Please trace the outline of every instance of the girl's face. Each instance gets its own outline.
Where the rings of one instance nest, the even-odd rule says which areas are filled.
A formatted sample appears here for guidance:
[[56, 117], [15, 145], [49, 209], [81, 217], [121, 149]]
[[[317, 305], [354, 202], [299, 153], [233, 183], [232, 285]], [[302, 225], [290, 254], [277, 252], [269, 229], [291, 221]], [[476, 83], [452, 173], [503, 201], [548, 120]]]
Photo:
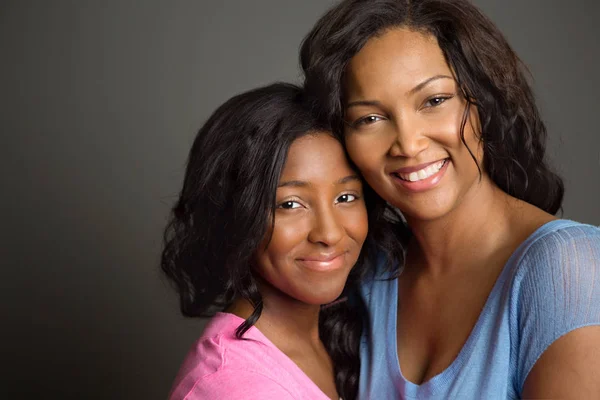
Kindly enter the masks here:
[[[368, 182], [379, 195], [402, 211], [409, 222], [417, 220], [432, 220], [448, 214], [473, 192], [479, 181], [479, 171], [467, 148], [461, 141], [460, 133], [466, 102], [435, 38], [431, 35], [402, 28], [395, 28], [369, 40], [348, 65], [345, 84], [345, 136], [348, 152]], [[471, 111], [464, 129], [464, 137], [468, 147], [482, 166], [483, 151], [479, 137], [479, 122], [475, 107], [471, 107]]]
[[281, 175], [276, 195], [277, 205], [271, 239], [266, 249], [258, 252], [256, 269], [266, 283], [282, 294], [307, 304], [318, 305], [331, 302], [341, 294], [350, 271], [356, 262], [368, 230], [367, 214], [363, 198], [362, 184], [358, 175], [350, 167], [340, 143], [328, 133], [318, 133], [304, 136], [294, 141], [289, 150], [287, 160]]

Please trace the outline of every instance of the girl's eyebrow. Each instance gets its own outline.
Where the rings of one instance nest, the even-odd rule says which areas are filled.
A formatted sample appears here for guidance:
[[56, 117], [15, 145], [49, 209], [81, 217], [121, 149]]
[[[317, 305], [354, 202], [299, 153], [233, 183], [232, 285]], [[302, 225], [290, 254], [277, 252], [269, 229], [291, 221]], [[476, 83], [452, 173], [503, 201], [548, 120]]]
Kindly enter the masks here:
[[295, 180], [291, 181], [281, 182], [278, 186], [278, 188], [283, 187], [304, 187], [309, 186], [311, 185], [307, 182]]
[[356, 174], [351, 174], [353, 175], [349, 175], [337, 181], [336, 184], [342, 184], [347, 183], [353, 181], [360, 181], [360, 179], [358, 175]]
[[[310, 186], [310, 183], [308, 182], [296, 180], [291, 180], [293, 181], [289, 181], [281, 182], [278, 186], [278, 188], [285, 187], [305, 187]], [[347, 183], [353, 181], [360, 181], [359, 175], [353, 174], [342, 178], [337, 181], [336, 184], [342, 184]]]

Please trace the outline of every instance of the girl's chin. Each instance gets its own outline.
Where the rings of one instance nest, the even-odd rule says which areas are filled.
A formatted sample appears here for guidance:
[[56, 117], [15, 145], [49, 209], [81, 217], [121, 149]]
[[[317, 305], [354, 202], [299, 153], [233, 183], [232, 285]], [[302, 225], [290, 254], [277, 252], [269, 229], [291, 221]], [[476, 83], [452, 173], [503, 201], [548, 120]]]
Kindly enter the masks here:
[[343, 286], [334, 290], [328, 290], [327, 292], [321, 293], [317, 295], [313, 293], [309, 296], [304, 297], [301, 301], [307, 304], [311, 305], [327, 307], [329, 305], [336, 302], [339, 298], [343, 290]]

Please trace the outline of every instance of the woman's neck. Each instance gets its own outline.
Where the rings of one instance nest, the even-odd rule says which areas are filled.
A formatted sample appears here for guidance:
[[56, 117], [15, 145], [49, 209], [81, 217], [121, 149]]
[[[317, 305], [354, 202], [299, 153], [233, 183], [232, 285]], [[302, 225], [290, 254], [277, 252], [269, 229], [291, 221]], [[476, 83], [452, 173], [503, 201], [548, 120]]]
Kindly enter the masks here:
[[484, 259], [504, 244], [510, 236], [513, 211], [518, 208], [517, 203], [524, 203], [508, 195], [496, 186], [486, 175], [470, 190], [456, 207], [444, 217], [433, 220], [419, 220], [407, 217], [407, 221], [413, 233], [413, 239], [409, 247], [408, 257], [410, 262], [415, 260], [426, 267], [433, 273], [442, 273], [451, 268], [459, 268], [463, 265], [467, 265], [466, 260]]

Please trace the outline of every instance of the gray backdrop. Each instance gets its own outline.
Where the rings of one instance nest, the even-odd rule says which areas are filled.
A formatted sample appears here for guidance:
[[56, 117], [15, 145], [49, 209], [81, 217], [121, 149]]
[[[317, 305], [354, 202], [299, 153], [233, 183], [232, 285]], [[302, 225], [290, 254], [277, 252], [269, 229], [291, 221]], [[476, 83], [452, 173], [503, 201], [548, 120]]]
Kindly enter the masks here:
[[[32, 1], [0, 1], [0, 109], [2, 201], [1, 357], [3, 366], [0, 397], [107, 398], [164, 399], [185, 353], [202, 329], [202, 322], [180, 318], [176, 298], [157, 272], [161, 237], [167, 213], [181, 184], [185, 160], [196, 130], [215, 107], [235, 93], [276, 80], [298, 81], [297, 50], [302, 37], [332, 1], [322, 0], [262, 0], [196, 1], [192, 0]], [[600, 140], [597, 101], [600, 90], [599, 2], [592, 0], [476, 0], [477, 4], [499, 25], [533, 73], [540, 104], [551, 134], [550, 152], [567, 185], [563, 216], [600, 225]]]

